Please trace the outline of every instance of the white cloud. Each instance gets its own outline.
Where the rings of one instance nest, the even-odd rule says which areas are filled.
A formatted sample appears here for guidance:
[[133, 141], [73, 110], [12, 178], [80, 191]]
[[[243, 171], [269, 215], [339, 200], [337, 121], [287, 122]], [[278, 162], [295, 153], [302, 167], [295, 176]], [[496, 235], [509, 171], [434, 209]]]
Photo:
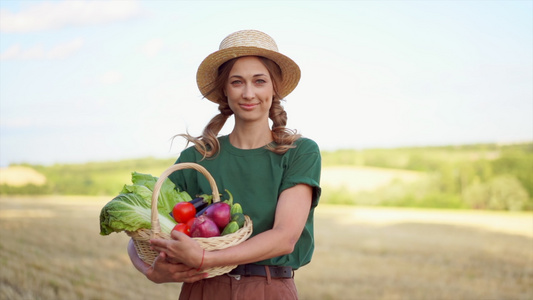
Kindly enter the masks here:
[[29, 59], [42, 58], [44, 55], [44, 51], [42, 45], [36, 45], [31, 48], [26, 50], [22, 50], [21, 46], [19, 44], [15, 44], [10, 47], [0, 54], [0, 60], [10, 60], [23, 59], [21, 60]]
[[59, 59], [67, 57], [73, 53], [74, 53], [83, 47], [84, 41], [82, 38], [76, 38], [71, 41], [61, 44], [59, 44], [52, 48], [46, 55], [48, 59]]
[[122, 73], [119, 72], [114, 70], [112, 70], [103, 74], [99, 79], [100, 83], [107, 85], [113, 84], [117, 83], [121, 81], [123, 77]]
[[71, 26], [76, 26], [100, 24], [126, 19], [137, 16], [141, 14], [141, 9], [138, 1], [131, 0], [111, 1], [93, 1], [72, 0], [58, 2], [54, 1], [50, 2], [42, 2], [38, 4], [27, 6], [24, 10], [14, 13], [5, 9], [0, 10], [0, 31], [8, 33], [18, 33], [31, 32], [55, 29]]
[[31, 47], [27, 49], [23, 49], [19, 44], [15, 44], [10, 47], [0, 54], [0, 60], [26, 60], [39, 59], [43, 59], [46, 57], [44, 48], [42, 44], [38, 44]]
[[76, 38], [67, 42], [58, 44], [47, 51], [42, 44], [38, 44], [24, 50], [19, 44], [15, 44], [8, 48], [2, 53], [0, 55], [0, 60], [22, 60], [45, 59], [49, 60], [58, 59], [62, 59], [67, 57], [75, 53], [80, 50], [84, 43], [84, 40], [81, 38]]
[[161, 50], [163, 48], [164, 44], [163, 40], [159, 38], [155, 38], [150, 40], [142, 46], [141, 51], [144, 54], [148, 57], [153, 57], [157, 55]]

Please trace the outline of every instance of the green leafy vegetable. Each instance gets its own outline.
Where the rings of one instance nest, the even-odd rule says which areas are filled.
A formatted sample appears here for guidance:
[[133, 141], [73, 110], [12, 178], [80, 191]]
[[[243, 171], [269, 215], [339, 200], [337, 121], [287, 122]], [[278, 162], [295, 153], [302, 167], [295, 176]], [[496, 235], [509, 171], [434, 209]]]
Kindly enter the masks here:
[[[147, 202], [140, 195], [133, 193], [129, 193], [125, 194], [120, 194], [108, 203], [102, 210], [100, 216], [100, 235], [107, 235], [113, 232], [119, 232], [124, 230], [131, 231], [135, 231], [141, 228], [151, 228], [151, 209]], [[160, 215], [161, 226], [163, 229], [165, 223]]]
[[[178, 192], [175, 187], [174, 183], [167, 178], [163, 183], [159, 193], [158, 204], [158, 212], [163, 212], [170, 213], [177, 202], [191, 201], [192, 199], [186, 191]], [[132, 181], [133, 185], [125, 185], [120, 193], [129, 193], [131, 192], [136, 193], [143, 197], [149, 203], [151, 203], [152, 193], [158, 178], [151, 175], [136, 172], [132, 172]]]
[[[107, 235], [113, 232], [128, 231], [135, 231], [142, 228], [151, 229], [151, 201], [153, 190], [158, 178], [151, 175], [134, 172], [132, 174], [132, 185], [125, 185], [119, 195], [106, 204], [102, 209], [100, 215], [100, 235]], [[176, 223], [169, 214], [177, 202], [190, 201], [192, 199], [186, 191], [179, 192], [174, 185], [168, 178], [164, 181], [159, 193], [158, 202], [158, 210], [160, 223], [162, 232], [170, 233]]]

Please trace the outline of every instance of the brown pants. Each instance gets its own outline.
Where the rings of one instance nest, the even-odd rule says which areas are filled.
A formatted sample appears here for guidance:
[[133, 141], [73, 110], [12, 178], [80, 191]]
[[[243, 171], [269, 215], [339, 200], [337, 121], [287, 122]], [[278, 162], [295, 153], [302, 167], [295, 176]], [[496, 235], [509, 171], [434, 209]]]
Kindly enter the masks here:
[[183, 283], [179, 300], [245, 300], [253, 299], [256, 300], [285, 300], [297, 300], [298, 298], [295, 283], [293, 278], [274, 278], [258, 276], [241, 276], [240, 279], [227, 275], [222, 275], [211, 278], [202, 280], [192, 283]]

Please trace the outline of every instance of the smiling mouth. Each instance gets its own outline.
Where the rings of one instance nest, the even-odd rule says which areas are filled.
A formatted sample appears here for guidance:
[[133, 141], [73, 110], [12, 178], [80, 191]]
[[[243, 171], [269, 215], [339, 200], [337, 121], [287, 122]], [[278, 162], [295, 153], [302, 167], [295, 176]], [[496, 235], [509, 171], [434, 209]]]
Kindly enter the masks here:
[[252, 109], [257, 106], [258, 106], [258, 104], [254, 104], [250, 103], [251, 104], [240, 104], [240, 105], [243, 109], [248, 110]]

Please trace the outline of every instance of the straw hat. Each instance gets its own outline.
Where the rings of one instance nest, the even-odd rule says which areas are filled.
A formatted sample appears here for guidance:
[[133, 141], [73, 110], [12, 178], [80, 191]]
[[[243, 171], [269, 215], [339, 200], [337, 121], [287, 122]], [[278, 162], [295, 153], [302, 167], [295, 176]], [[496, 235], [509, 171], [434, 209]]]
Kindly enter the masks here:
[[[278, 52], [277, 46], [274, 40], [268, 35], [260, 31], [254, 30], [242, 30], [231, 34], [224, 39], [220, 45], [219, 50], [206, 57], [200, 65], [197, 72], [197, 84], [201, 93], [205, 96], [210, 89], [211, 85], [215, 80], [220, 66], [227, 61], [234, 58], [245, 56], [261, 56], [269, 59], [275, 62], [280, 67], [282, 74], [282, 82], [277, 93], [283, 98], [295, 89], [300, 79], [300, 70], [297, 64], [290, 58]], [[217, 101], [213, 95], [209, 95], [207, 99], [217, 103]]]

